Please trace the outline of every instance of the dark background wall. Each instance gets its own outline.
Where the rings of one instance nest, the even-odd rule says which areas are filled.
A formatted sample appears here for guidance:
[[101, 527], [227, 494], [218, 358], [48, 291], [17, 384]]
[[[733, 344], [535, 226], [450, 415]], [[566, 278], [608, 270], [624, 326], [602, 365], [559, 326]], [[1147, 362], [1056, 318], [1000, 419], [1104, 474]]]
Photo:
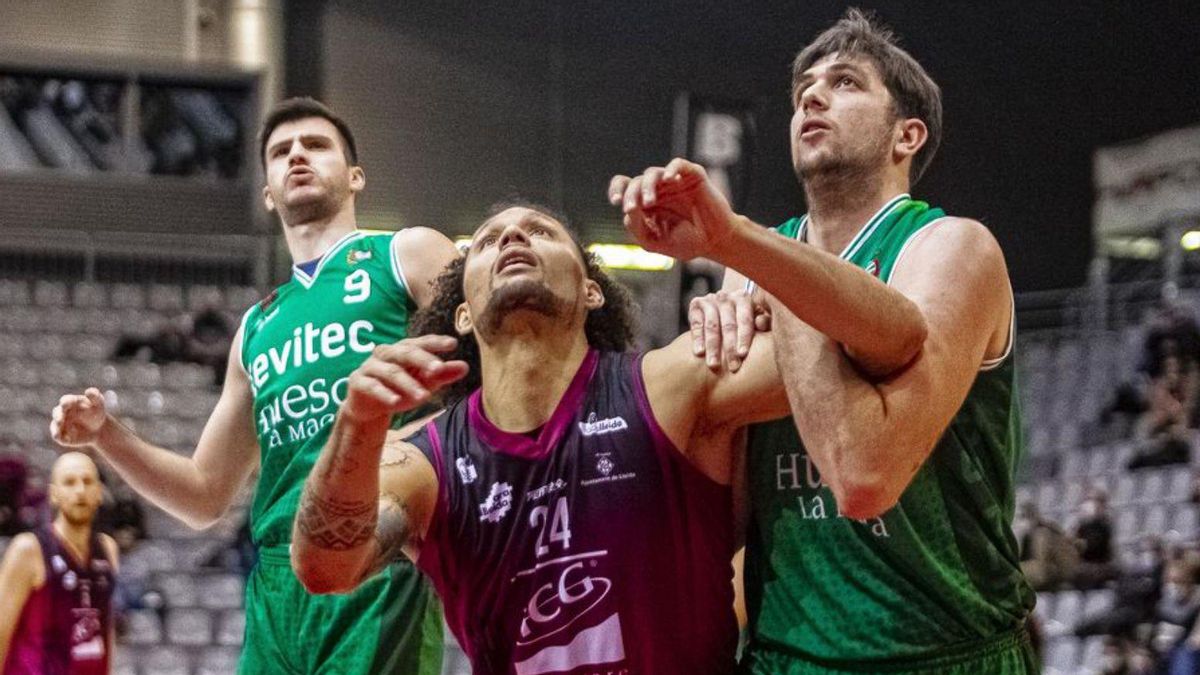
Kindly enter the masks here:
[[[789, 64], [796, 51], [839, 16], [845, 4], [823, 0], [748, 3], [644, 2], [398, 3], [379, 0], [287, 2], [288, 92], [321, 95], [351, 120], [359, 137], [370, 186], [361, 207], [365, 223], [386, 226], [424, 224], [467, 233], [491, 203], [515, 193], [561, 206], [594, 238], [618, 238], [617, 220], [602, 198], [610, 174], [633, 171], [670, 158], [672, 101], [679, 90], [751, 100], [757, 112], [758, 141], [746, 214], [770, 224], [803, 209], [802, 195], [791, 172], [787, 141]], [[944, 90], [947, 132], [938, 158], [914, 193], [957, 214], [978, 218], [991, 227], [1006, 251], [1017, 290], [1078, 285], [1090, 258], [1091, 152], [1095, 147], [1200, 121], [1200, 3], [1134, 2], [876, 2], [863, 3], [891, 24]]]

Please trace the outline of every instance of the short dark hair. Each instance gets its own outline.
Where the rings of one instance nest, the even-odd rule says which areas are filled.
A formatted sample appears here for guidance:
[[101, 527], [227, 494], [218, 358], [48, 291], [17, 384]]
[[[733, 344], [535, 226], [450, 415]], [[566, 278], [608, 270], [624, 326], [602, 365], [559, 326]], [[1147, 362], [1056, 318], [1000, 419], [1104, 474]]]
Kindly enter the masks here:
[[918, 118], [924, 123], [929, 133], [926, 142], [915, 155], [911, 169], [911, 182], [915, 184], [928, 168], [941, 142], [943, 112], [940, 89], [918, 62], [898, 45], [898, 40], [892, 30], [878, 21], [874, 15], [853, 7], [848, 9], [838, 22], [823, 32], [797, 55], [792, 66], [793, 91], [805, 73], [818, 61], [834, 53], [844, 56], [865, 58], [874, 63], [895, 103], [896, 113], [905, 118]]
[[302, 119], [313, 118], [323, 118], [332, 123], [341, 136], [344, 154], [349, 165], [357, 165], [358, 157], [354, 137], [347, 123], [324, 104], [310, 97], [294, 97], [278, 102], [266, 115], [259, 136], [259, 158], [265, 170], [266, 162], [265, 152], [268, 139], [275, 129], [282, 124]]
[[[493, 206], [489, 212], [489, 218], [507, 209], [517, 207], [527, 208], [552, 218], [564, 226], [585, 265], [587, 278], [598, 283], [606, 301], [600, 308], [589, 311], [585, 321], [584, 331], [590, 346], [601, 351], [625, 351], [632, 347], [635, 332], [634, 303], [628, 290], [604, 271], [596, 255], [585, 250], [567, 221], [552, 209], [525, 200], [511, 200]], [[434, 282], [434, 298], [430, 305], [419, 310], [412, 319], [411, 332], [414, 336], [433, 334], [458, 336], [458, 345], [453, 353], [444, 355], [445, 359], [458, 359], [468, 362], [469, 372], [465, 377], [447, 388], [443, 396], [444, 402], [449, 405], [467, 396], [481, 385], [479, 348], [474, 335], [459, 336], [455, 326], [456, 309], [465, 301], [464, 281], [466, 256], [454, 259]]]

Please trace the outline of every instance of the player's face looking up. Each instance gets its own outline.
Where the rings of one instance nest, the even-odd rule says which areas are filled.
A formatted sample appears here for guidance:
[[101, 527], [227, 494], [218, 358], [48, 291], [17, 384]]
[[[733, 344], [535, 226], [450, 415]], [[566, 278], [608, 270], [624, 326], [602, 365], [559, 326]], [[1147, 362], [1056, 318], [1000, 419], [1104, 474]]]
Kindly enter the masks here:
[[282, 123], [272, 131], [265, 144], [266, 184], [264, 199], [269, 210], [278, 210], [285, 224], [301, 223], [328, 216], [340, 210], [347, 199], [364, 187], [365, 179], [361, 168], [349, 164], [340, 134], [332, 123], [321, 117], [310, 117]]
[[74, 525], [85, 525], [92, 522], [102, 500], [102, 490], [97, 469], [94, 463], [85, 456], [77, 453], [70, 453], [59, 458], [52, 471], [49, 493], [50, 503], [60, 511], [66, 520]]
[[818, 61], [797, 79], [792, 94], [794, 112], [791, 123], [793, 169], [803, 182], [819, 176], [856, 176], [875, 171], [887, 161], [894, 145], [902, 135], [901, 122], [894, 101], [873, 61], [862, 58], [844, 58], [835, 53]]
[[489, 219], [476, 231], [466, 257], [463, 284], [465, 302], [458, 310], [460, 331], [478, 329], [484, 339], [500, 330], [505, 320], [514, 315], [527, 312], [550, 318], [579, 319], [580, 327], [587, 310], [603, 305], [603, 297], [596, 282], [588, 279], [581, 254], [563, 225], [547, 215], [526, 207], [512, 207]]

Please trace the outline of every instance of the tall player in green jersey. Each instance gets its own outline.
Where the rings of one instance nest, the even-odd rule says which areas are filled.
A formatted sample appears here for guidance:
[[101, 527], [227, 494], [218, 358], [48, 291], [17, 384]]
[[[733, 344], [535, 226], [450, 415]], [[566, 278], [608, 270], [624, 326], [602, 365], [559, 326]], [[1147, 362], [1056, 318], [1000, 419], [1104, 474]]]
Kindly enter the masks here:
[[[683, 258], [702, 255], [739, 269], [754, 269], [772, 310], [775, 352], [795, 418], [750, 428], [746, 465], [750, 507], [745, 574], [750, 640], [745, 659], [747, 672], [772, 674], [899, 673], [1021, 674], [1039, 671], [1024, 625], [1035, 600], [1019, 569], [1012, 529], [1014, 468], [1021, 450], [1013, 357], [1013, 302], [1004, 260], [992, 235], [976, 221], [948, 216], [907, 195], [935, 153], [941, 131], [940, 91], [918, 63], [895, 45], [892, 34], [852, 9], [798, 55], [793, 70], [792, 156], [810, 210], [770, 231], [735, 215], [698, 166], [679, 160], [635, 178], [614, 178], [609, 199], [623, 206], [628, 229], [647, 248]], [[745, 302], [723, 293], [696, 312], [700, 352], [707, 337], [732, 342], [754, 322]], [[730, 272], [726, 288], [743, 287], [745, 279]], [[727, 352], [733, 369], [745, 342]]]
[[191, 458], [149, 445], [106, 414], [99, 391], [64, 397], [53, 413], [52, 434], [64, 446], [93, 446], [144, 496], [193, 527], [208, 527], [224, 513], [256, 465], [259, 475], [250, 514], [252, 534], [260, 556], [246, 589], [246, 630], [239, 672], [437, 675], [443, 646], [440, 608], [428, 585], [408, 563], [389, 567], [349, 596], [310, 596], [293, 576], [289, 559], [291, 525], [304, 481], [319, 454], [346, 389], [347, 377], [376, 347], [406, 338], [409, 313], [432, 300], [431, 282], [458, 253], [447, 237], [426, 228], [409, 228], [392, 235], [368, 235], [355, 229], [355, 196], [366, 185], [351, 132], [343, 120], [312, 99], [292, 99], [279, 104], [265, 119], [260, 148], [267, 180], [263, 193], [267, 208], [279, 214], [294, 266], [291, 278], [246, 313], [233, 343], [223, 392]]

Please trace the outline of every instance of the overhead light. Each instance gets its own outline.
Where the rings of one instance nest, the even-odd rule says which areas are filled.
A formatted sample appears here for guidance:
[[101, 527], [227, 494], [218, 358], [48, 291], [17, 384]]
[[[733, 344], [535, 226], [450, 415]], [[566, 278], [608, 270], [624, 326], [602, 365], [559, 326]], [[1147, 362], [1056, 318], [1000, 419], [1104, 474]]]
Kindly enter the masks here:
[[638, 246], [629, 244], [613, 244], [595, 243], [586, 247], [588, 251], [595, 254], [600, 260], [601, 264], [608, 268], [647, 271], [666, 271], [672, 269], [675, 263], [673, 258], [648, 251]]
[[1194, 230], [1188, 230], [1181, 237], [1180, 243], [1185, 250], [1192, 251], [1200, 249], [1200, 231]]

